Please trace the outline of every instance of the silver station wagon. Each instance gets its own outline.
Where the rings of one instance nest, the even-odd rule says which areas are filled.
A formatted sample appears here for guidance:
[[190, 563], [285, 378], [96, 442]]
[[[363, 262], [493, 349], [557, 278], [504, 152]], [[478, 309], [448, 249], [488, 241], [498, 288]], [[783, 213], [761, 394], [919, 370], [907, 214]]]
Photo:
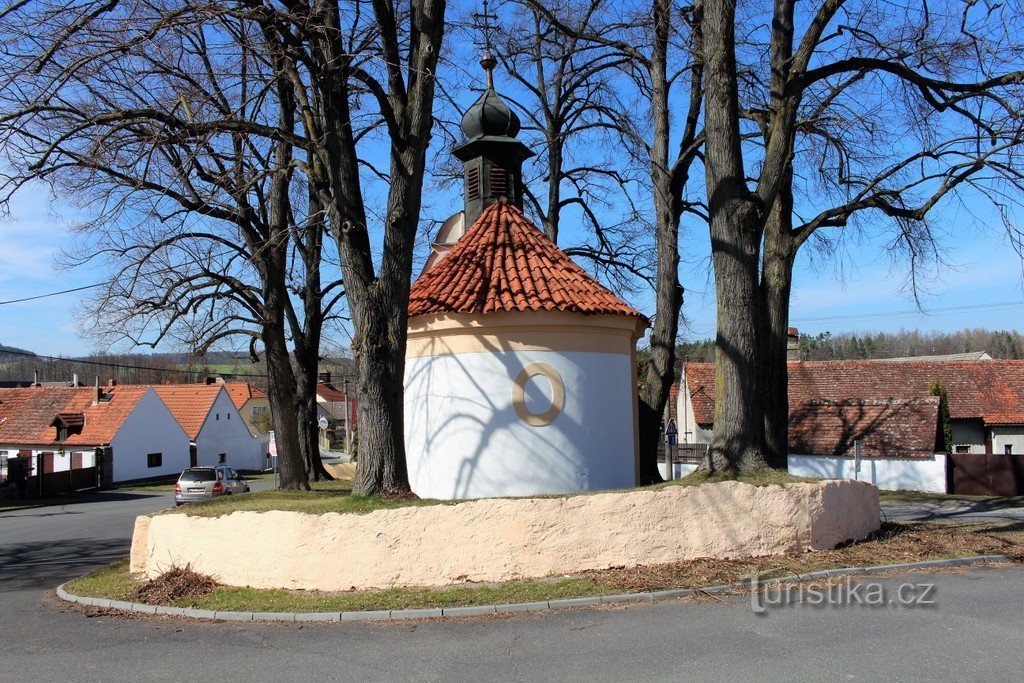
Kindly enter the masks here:
[[217, 466], [215, 467], [195, 467], [184, 470], [179, 477], [175, 487], [175, 501], [177, 505], [209, 499], [217, 496], [247, 493], [250, 489], [244, 477], [228, 466]]

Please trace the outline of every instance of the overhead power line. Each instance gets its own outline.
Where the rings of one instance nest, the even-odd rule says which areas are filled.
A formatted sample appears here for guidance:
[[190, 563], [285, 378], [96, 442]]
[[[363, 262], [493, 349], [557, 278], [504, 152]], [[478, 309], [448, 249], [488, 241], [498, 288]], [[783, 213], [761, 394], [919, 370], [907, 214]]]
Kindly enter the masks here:
[[89, 285], [36, 295], [12, 300], [0, 301], [0, 305], [5, 305], [26, 302], [56, 296], [96, 288], [101, 286], [105, 283], [96, 283]]
[[961, 306], [944, 307], [925, 310], [914, 309], [910, 310], [872, 313], [795, 318], [790, 321], [796, 323], [824, 322], [882, 318], [883, 317], [898, 317], [910, 315], [930, 315], [944, 313], [969, 312], [981, 310], [1004, 310], [1024, 306], [1024, 301], [1012, 301], [1008, 302], [996, 302], [985, 304], [976, 304]]
[[[140, 370], [186, 374], [196, 374], [198, 370], [188, 370], [177, 368], [169, 368], [146, 366], [141, 366], [112, 362], [107, 362], [51, 356], [22, 351], [2, 349], [0, 354], [8, 354], [54, 361], [59, 361], [106, 367], [114, 367], [123, 369]], [[258, 378], [266, 378], [267, 374], [245, 373], [224, 373], [235, 377]]]

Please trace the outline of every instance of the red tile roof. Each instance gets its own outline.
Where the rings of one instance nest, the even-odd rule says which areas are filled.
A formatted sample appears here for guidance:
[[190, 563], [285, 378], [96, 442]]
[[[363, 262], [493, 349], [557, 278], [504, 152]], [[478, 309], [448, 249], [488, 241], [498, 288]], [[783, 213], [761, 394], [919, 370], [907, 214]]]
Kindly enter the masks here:
[[423, 274], [413, 285], [410, 292], [409, 317], [446, 313], [488, 313], [502, 311], [554, 310], [590, 314], [615, 314], [642, 317], [638, 312], [606, 288], [573, 261], [552, 242], [513, 204], [499, 201], [488, 207], [443, 259]]
[[916, 399], [889, 399], [832, 401], [826, 400], [801, 403], [790, 411], [789, 426], [789, 453], [800, 455], [854, 456], [855, 451], [854, 441], [861, 440], [863, 457], [929, 457], [944, 450], [939, 429], [939, 399], [935, 397]]
[[[988, 424], [1024, 424], [1024, 361], [1012, 360], [950, 361], [905, 361], [891, 360], [885, 363], [874, 361], [825, 361], [790, 363], [788, 367], [790, 409], [801, 403], [819, 400], [843, 401], [853, 399], [920, 398], [928, 396], [933, 382], [938, 379], [946, 386], [952, 419], [982, 419]], [[694, 407], [696, 421], [700, 424], [712, 424], [714, 412], [714, 364], [690, 363], [684, 367]]]
[[[317, 384], [316, 393], [327, 402], [343, 402], [346, 400], [345, 393], [339, 390], [331, 384], [322, 382]], [[353, 397], [352, 392], [350, 392], [349, 399]]]
[[267, 393], [259, 389], [247, 382], [226, 382], [221, 385], [225, 388], [236, 408], [241, 409], [251, 398], [267, 398]]
[[179, 385], [154, 385], [154, 389], [170, 411], [176, 420], [182, 427], [190, 439], [194, 440], [198, 435], [216, 399], [224, 385], [216, 384], [183, 384]]
[[57, 444], [54, 420], [60, 414], [71, 413], [80, 414], [83, 422], [81, 433], [72, 435], [63, 444], [71, 446], [99, 446], [109, 444], [149, 387], [143, 386], [120, 386], [104, 389], [105, 400], [94, 405], [95, 389], [88, 387], [81, 388], [63, 387], [36, 387], [13, 389], [0, 389], [0, 443], [7, 445], [31, 445], [44, 446]]

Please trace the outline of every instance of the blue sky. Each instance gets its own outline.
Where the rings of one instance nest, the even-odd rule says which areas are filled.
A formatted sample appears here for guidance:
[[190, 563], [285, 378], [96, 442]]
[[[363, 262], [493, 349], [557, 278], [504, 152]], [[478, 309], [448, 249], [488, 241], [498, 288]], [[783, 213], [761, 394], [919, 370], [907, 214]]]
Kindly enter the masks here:
[[[892, 315], [916, 308], [911, 295], [903, 289], [905, 269], [892, 265], [876, 239], [848, 245], [840, 259], [815, 263], [805, 252], [798, 263], [793, 300], [792, 324], [811, 335], [823, 331], [896, 331], [902, 328], [936, 331], [978, 327], [1019, 330], [1024, 305], [986, 309], [987, 304], [1022, 301], [1022, 263], [1007, 241], [1001, 225], [981, 207], [976, 211], [978, 220], [966, 218], [962, 212], [945, 207], [933, 216], [936, 226], [956, 225], [944, 243], [950, 267], [935, 273], [922, 300], [926, 309], [967, 307], [971, 309], [943, 313]], [[104, 276], [99, 269], [57, 270], [56, 257], [62, 244], [67, 243], [77, 210], [51, 197], [47, 188], [35, 187], [19, 196], [9, 218], [0, 223], [0, 301], [92, 284]], [[0, 342], [46, 354], [77, 355], [95, 349], [93, 342], [78, 335], [73, 315], [82, 294], [70, 294], [23, 303], [0, 306]], [[687, 291], [683, 310], [689, 324], [682, 337], [701, 340], [714, 334], [714, 295], [708, 267], [707, 232], [694, 228], [684, 236], [681, 278]], [[628, 298], [646, 313], [652, 313], [651, 297], [643, 293]], [[451, 202], [442, 200], [433, 203], [446, 211]]]
[[[934, 331], [979, 328], [1020, 330], [1024, 303], [995, 309], [988, 304], [1024, 301], [1021, 261], [1009, 244], [999, 219], [981, 202], [965, 207], [948, 203], [933, 212], [932, 222], [945, 237], [942, 241], [948, 266], [932, 273], [919, 300], [927, 310], [969, 307], [965, 310], [925, 313], [914, 312], [916, 302], [904, 287], [906, 269], [885, 254], [883, 227], [866, 221], [863, 239], [847, 239], [837, 258], [815, 261], [806, 247], [800, 255], [796, 271], [791, 322], [803, 332], [896, 331], [902, 328]], [[87, 215], [88, 208], [78, 208], [62, 197], [53, 198], [47, 187], [31, 186], [18, 195], [8, 218], [0, 222], [0, 302], [93, 284], [105, 276], [99, 266], [58, 271], [55, 261], [60, 248], [71, 239], [69, 230], [77, 217]], [[79, 335], [73, 316], [84, 295], [80, 293], [0, 306], [0, 343], [26, 348], [44, 354], [78, 355], [97, 349], [94, 341]], [[702, 339], [714, 336], [715, 304], [709, 264], [709, 246], [706, 228], [697, 226], [684, 230], [680, 276], [686, 291], [683, 312], [688, 324], [681, 332], [682, 339]], [[424, 218], [444, 220], [459, 203], [456, 192], [462, 188], [439, 190], [433, 181], [426, 190]], [[454, 41], [467, 52], [464, 66], [449, 62], [450, 76], [478, 87], [482, 78], [475, 51], [468, 41]], [[646, 314], [653, 314], [653, 301], [648, 291], [625, 296]], [[453, 86], [463, 111], [479, 95], [467, 86]], [[570, 218], [563, 223], [563, 244], [577, 242], [584, 231], [572, 227]], [[385, 197], [378, 187], [366, 191], [367, 203], [380, 205]], [[509, 92], [509, 79], [499, 71], [496, 75], [498, 91]], [[433, 154], [437, 162], [443, 136], [437, 135]], [[347, 347], [348, 338], [337, 338], [335, 348]]]

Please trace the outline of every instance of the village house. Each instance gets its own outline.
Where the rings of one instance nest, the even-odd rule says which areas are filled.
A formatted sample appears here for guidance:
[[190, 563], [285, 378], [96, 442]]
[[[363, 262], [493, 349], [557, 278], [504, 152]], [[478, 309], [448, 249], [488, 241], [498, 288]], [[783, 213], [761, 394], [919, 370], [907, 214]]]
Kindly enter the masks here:
[[253, 437], [257, 437], [265, 442], [269, 439], [266, 430], [257, 424], [257, 419], [262, 415], [270, 413], [270, 406], [268, 394], [247, 382], [229, 382], [222, 383], [224, 387], [250, 432]]
[[[189, 443], [187, 435], [151, 386], [71, 387], [37, 387], [0, 389], [0, 460], [9, 461], [20, 458], [18, 467], [27, 466], [31, 477], [30, 491], [35, 494], [56, 492], [173, 475], [188, 466]], [[5, 474], [13, 467], [8, 461], [3, 469]]]
[[[1024, 361], [1000, 360], [952, 360], [940, 359], [888, 359], [884, 361], [825, 361], [789, 363], [789, 472], [798, 476], [859, 477], [884, 488], [947, 492], [950, 479], [937, 397], [931, 396], [933, 386], [937, 381], [947, 390], [953, 454], [1024, 454]], [[714, 364], [686, 363], [676, 405], [680, 444], [709, 444], [714, 413]], [[864, 462], [859, 473], [854, 471], [855, 442], [860, 441]]]
[[189, 466], [225, 464], [236, 469], [247, 470], [262, 470], [268, 467], [267, 447], [265, 439], [253, 435], [224, 384], [212, 383], [208, 384], [167, 384], [154, 386], [156, 393], [181, 425], [190, 440], [190, 451]]
[[330, 372], [321, 372], [316, 389], [318, 419], [327, 420], [327, 428], [320, 428], [320, 445], [323, 450], [343, 450], [346, 446], [346, 427], [350, 428], [347, 437], [351, 439], [356, 426], [357, 416], [357, 397], [354, 388], [346, 390], [348, 381], [344, 379], [340, 390], [334, 382]]

